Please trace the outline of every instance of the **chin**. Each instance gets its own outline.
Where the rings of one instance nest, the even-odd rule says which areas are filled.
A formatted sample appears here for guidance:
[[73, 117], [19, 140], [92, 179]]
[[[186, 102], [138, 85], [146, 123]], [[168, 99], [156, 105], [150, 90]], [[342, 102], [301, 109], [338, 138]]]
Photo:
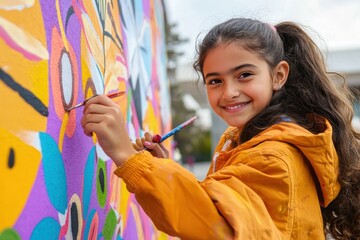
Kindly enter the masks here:
[[227, 121], [224, 119], [227, 124], [232, 127], [236, 127], [237, 128], [242, 129], [245, 124], [246, 123], [235, 121]]

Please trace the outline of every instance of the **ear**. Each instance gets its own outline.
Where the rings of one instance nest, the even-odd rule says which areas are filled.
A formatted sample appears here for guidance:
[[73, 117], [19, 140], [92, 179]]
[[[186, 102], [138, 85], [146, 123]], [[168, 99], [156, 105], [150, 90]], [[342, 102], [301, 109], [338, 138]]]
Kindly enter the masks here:
[[285, 61], [280, 61], [273, 71], [273, 90], [275, 91], [280, 90], [287, 80], [289, 72], [289, 64]]

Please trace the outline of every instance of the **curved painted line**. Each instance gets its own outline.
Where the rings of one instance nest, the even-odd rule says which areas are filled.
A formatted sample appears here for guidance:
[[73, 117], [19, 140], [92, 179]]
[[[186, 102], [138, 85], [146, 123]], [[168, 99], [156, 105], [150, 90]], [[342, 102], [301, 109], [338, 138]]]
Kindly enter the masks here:
[[71, 6], [68, 10], [66, 15], [65, 26], [65, 32], [66, 32], [69, 20], [70, 20], [71, 16], [75, 13], [74, 10], [73, 6]]
[[39, 113], [43, 116], [47, 116], [49, 115], [48, 108], [43, 104], [39, 98], [38, 98], [31, 92], [16, 82], [11, 76], [1, 69], [0, 70], [0, 80], [1, 80], [9, 87], [19, 94], [24, 100], [26, 102], [31, 106]]
[[49, 60], [49, 55], [48, 51], [44, 45], [37, 39], [30, 34], [11, 22], [8, 21], [0, 16], [0, 38], [3, 38], [8, 45], [10, 47], [19, 52], [24, 56], [32, 61]]

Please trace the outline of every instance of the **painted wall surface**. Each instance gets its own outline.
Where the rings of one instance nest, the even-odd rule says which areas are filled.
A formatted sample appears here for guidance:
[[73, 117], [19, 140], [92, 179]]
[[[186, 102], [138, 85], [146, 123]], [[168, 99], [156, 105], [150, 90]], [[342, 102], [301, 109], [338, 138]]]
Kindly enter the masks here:
[[127, 95], [112, 100], [119, 104], [125, 114], [131, 138], [142, 135], [146, 129], [161, 134], [171, 129], [170, 104], [166, 71], [164, 20], [164, 8], [162, 0], [0, 0], [0, 239], [168, 239], [165, 234], [158, 232], [119, 178], [114, 175], [115, 166], [99, 147], [95, 138], [85, 137], [80, 124], [82, 108], [67, 113], [65, 109], [97, 93], [108, 93], [126, 89]]

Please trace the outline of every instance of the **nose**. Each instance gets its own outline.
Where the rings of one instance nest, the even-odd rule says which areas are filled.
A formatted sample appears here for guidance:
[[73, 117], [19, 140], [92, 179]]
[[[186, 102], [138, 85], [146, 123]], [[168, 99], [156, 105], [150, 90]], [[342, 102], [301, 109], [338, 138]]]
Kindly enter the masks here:
[[225, 99], [230, 100], [237, 98], [241, 95], [241, 91], [238, 85], [239, 84], [234, 83], [234, 81], [229, 79], [228, 81], [225, 81], [224, 90], [223, 95]]

